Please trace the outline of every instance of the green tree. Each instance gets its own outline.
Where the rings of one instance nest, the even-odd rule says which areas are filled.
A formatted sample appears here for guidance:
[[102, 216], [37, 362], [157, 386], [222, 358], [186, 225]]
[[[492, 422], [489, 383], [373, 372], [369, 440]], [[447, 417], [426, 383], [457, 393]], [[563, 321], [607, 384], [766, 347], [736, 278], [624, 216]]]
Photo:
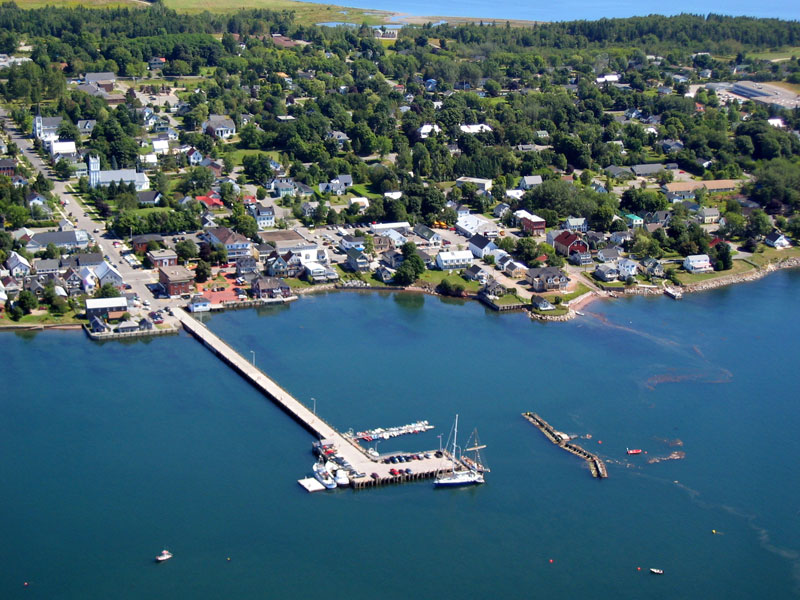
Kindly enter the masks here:
[[195, 280], [200, 283], [206, 282], [210, 278], [211, 274], [211, 268], [210, 264], [203, 260], [199, 260], [196, 266], [195, 273]]
[[57, 177], [64, 180], [68, 179], [71, 175], [72, 171], [70, 164], [67, 160], [62, 158], [57, 161], [54, 167], [54, 171]]
[[197, 258], [199, 254], [199, 251], [197, 246], [193, 240], [189, 239], [178, 242], [175, 246], [175, 251], [178, 257], [181, 261], [185, 261]]
[[22, 310], [24, 314], [29, 314], [38, 307], [38, 301], [36, 295], [28, 290], [21, 290], [18, 295], [15, 304]]
[[109, 298], [120, 297], [121, 293], [114, 285], [110, 283], [106, 283], [96, 290], [94, 294], [94, 298]]

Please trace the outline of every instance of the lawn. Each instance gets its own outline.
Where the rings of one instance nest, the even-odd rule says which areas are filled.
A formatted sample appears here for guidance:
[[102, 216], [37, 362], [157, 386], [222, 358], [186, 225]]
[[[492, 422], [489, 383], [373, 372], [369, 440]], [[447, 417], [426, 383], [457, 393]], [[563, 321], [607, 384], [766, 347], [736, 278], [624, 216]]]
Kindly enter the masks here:
[[373, 198], [382, 197], [382, 193], [375, 191], [372, 185], [362, 184], [355, 184], [350, 188], [353, 195], [362, 197]]
[[585, 272], [581, 274], [595, 284], [601, 286], [608, 288], [617, 288], [622, 289], [626, 286], [625, 282], [621, 281], [617, 281], [607, 282], [596, 279], [591, 273]]
[[736, 275], [744, 273], [753, 269], [753, 266], [741, 260], [734, 260], [732, 269], [725, 271], [719, 271], [708, 273], [704, 273], [692, 274], [681, 271], [676, 272], [676, 276], [682, 285], [687, 285], [697, 283], [731, 275]]
[[233, 145], [225, 148], [224, 156], [230, 157], [236, 166], [240, 166], [245, 156], [262, 154], [266, 154], [271, 158], [277, 160], [278, 158], [278, 151], [265, 151], [254, 149], [234, 149]]
[[772, 262], [778, 261], [787, 258], [796, 257], [800, 256], [800, 247], [793, 247], [782, 250], [766, 247], [763, 251], [755, 253], [749, 260], [761, 267], [763, 267]]
[[[566, 303], [590, 291], [590, 288], [584, 284], [579, 282], [574, 291], [566, 293], [560, 292], [554, 292], [543, 294], [541, 295], [552, 302], [555, 297], [558, 296], [562, 298], [562, 302]], [[552, 314], [551, 310], [549, 314]]]
[[800, 55], [800, 47], [787, 47], [789, 48], [777, 49], [773, 49], [768, 51], [752, 53], [748, 53], [748, 57], [750, 57], [761, 60], [768, 60], [772, 61], [783, 60], [787, 60], [793, 57]]
[[296, 278], [286, 278], [284, 281], [293, 289], [299, 289], [311, 287], [312, 284], [310, 282]]
[[[37, 311], [37, 312], [22, 317], [17, 323], [25, 325], [54, 324], [78, 324], [82, 322], [76, 318], [76, 313], [71, 311], [61, 316], [57, 316], [53, 315], [48, 312], [41, 312]], [[2, 323], [13, 323], [13, 321], [3, 319]]]
[[480, 284], [476, 281], [468, 281], [458, 274], [445, 271], [435, 270], [426, 270], [418, 281], [423, 281], [436, 287], [444, 280], [448, 280], [451, 285], [462, 285], [467, 292], [472, 293], [477, 293], [480, 288]]
[[138, 208], [131, 211], [135, 215], [144, 217], [150, 213], [165, 212], [170, 212], [172, 209], [168, 207], [159, 207], [155, 206], [157, 207]]
[[494, 304], [498, 306], [505, 306], [521, 304], [526, 305], [526, 301], [522, 299], [515, 294], [510, 293], [503, 296], [493, 300]]

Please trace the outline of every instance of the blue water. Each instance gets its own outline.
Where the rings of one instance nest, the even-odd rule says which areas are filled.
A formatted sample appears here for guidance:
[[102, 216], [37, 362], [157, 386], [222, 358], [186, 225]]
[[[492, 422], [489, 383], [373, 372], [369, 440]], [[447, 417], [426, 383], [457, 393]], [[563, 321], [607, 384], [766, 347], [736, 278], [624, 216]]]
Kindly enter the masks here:
[[448, 0], [434, 4], [421, 0], [404, 0], [399, 3], [395, 0], [347, 0], [346, 5], [355, 8], [379, 10], [426, 16], [430, 15], [483, 18], [493, 20], [516, 19], [538, 21], [594, 20], [604, 18], [621, 18], [653, 14], [674, 15], [685, 13], [706, 15], [710, 13], [737, 16], [767, 17], [794, 20], [800, 19], [800, 3], [771, 0], [755, 3], [742, 0], [735, 0], [722, 4], [714, 2], [697, 3], [690, 0], [680, 0], [664, 5], [650, 5], [632, 0], [606, 0], [598, 2], [587, 2], [583, 0], [570, 0], [556, 3], [528, 2], [524, 0], [507, 0], [489, 3], [478, 0]]
[[[478, 425], [492, 471], [485, 486], [467, 490], [434, 490], [428, 482], [364, 491], [307, 495], [294, 481], [311, 470], [310, 436], [187, 335], [129, 344], [93, 344], [76, 332], [0, 337], [6, 394], [0, 395], [0, 562], [0, 598], [243, 598], [324, 596], [359, 598], [527, 598], [553, 595], [592, 598], [739, 598], [800, 596], [800, 491], [796, 361], [800, 328], [793, 305], [800, 290], [800, 272], [781, 272], [754, 283], [686, 297], [682, 301], [636, 298], [590, 305], [587, 317], [565, 324], [540, 324], [520, 314], [496, 315], [475, 304], [411, 295], [335, 293], [305, 298], [287, 307], [213, 315], [208, 325], [295, 394], [339, 428], [389, 426], [426, 418], [438, 427], [433, 432], [382, 442], [379, 451], [433, 449], [458, 411], [464, 432]], [[593, 480], [582, 461], [555, 448], [519, 414], [534, 409], [561, 430], [593, 437], [580, 442], [608, 459], [610, 478]], [[166, 544], [176, 557], [158, 566], [151, 560]], [[685, 459], [646, 464], [677, 449], [685, 451]], [[643, 448], [649, 454], [627, 459], [625, 447]], [[646, 573], [653, 566], [665, 569], [663, 578]]]

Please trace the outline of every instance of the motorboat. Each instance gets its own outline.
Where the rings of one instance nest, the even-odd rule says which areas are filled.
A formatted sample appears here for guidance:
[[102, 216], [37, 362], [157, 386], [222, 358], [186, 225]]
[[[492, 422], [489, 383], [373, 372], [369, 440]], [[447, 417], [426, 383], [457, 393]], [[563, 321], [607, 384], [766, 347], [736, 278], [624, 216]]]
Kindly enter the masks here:
[[173, 554], [166, 549], [162, 549], [162, 553], [155, 557], [155, 561], [160, 563], [168, 560], [172, 558]]
[[315, 478], [327, 489], [333, 489], [337, 487], [337, 485], [332, 475], [326, 467], [324, 463], [318, 462], [313, 465], [313, 473]]
[[650, 568], [650, 572], [653, 574], [659, 575], [663, 575], [664, 573], [663, 569], [654, 568]]
[[347, 472], [343, 469], [339, 469], [335, 471], [334, 480], [337, 486], [342, 486], [344, 487], [349, 486], [350, 482]]

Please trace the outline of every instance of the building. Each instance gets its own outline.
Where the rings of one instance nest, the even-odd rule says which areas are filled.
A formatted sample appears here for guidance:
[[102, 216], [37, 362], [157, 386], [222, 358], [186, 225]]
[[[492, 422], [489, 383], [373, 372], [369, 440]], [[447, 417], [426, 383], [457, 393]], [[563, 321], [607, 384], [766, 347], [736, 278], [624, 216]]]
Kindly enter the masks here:
[[157, 250], [151, 250], [146, 254], [154, 268], [174, 266], [177, 265], [177, 255], [173, 250], [165, 249], [161, 249]]
[[534, 236], [544, 235], [546, 228], [546, 221], [542, 218], [533, 214], [528, 213], [523, 215], [519, 221], [521, 227], [524, 232], [529, 235]]
[[477, 234], [469, 239], [468, 244], [469, 249], [475, 258], [482, 259], [493, 250], [497, 249], [496, 244], [488, 238], [480, 234]]
[[147, 252], [148, 244], [151, 242], [155, 242], [159, 244], [163, 244], [165, 239], [159, 234], [142, 234], [131, 237], [131, 242], [134, 253], [139, 254], [143, 254]]
[[700, 255], [691, 255], [686, 257], [683, 263], [683, 266], [685, 270], [691, 273], [705, 273], [713, 271], [713, 267], [710, 262], [709, 256], [705, 254]]
[[588, 252], [589, 249], [585, 242], [576, 234], [570, 231], [562, 231], [553, 241], [553, 245], [556, 251], [564, 256], [568, 256], [574, 252]]
[[96, 317], [102, 319], [106, 320], [110, 318], [118, 318], [128, 310], [127, 299], [124, 297], [115, 297], [113, 298], [87, 298], [85, 302], [86, 317], [90, 320]]
[[222, 139], [227, 139], [236, 134], [236, 127], [234, 121], [229, 117], [222, 115], [210, 115], [207, 121], [202, 124], [202, 130], [209, 135]]
[[497, 225], [493, 222], [480, 215], [472, 214], [459, 217], [456, 223], [456, 229], [458, 233], [468, 238], [477, 234], [481, 234], [488, 238], [493, 239], [498, 236], [498, 232]]
[[262, 203], [257, 203], [251, 207], [251, 215], [255, 218], [258, 228], [261, 229], [271, 228], [275, 226], [275, 209], [271, 206], [267, 206]]
[[468, 268], [472, 263], [473, 255], [471, 251], [465, 251], [445, 251], [441, 252], [437, 255], [435, 263], [438, 268], [442, 270], [452, 270]]
[[521, 190], [529, 190], [537, 186], [542, 184], [543, 181], [541, 175], [533, 175], [531, 176], [522, 176], [519, 186]]
[[184, 267], [175, 265], [177, 266], [163, 267], [158, 268], [159, 276], [159, 282], [168, 296], [175, 296], [191, 293], [193, 289], [194, 276], [194, 272]]
[[200, 312], [207, 312], [211, 310], [211, 301], [207, 298], [201, 295], [194, 295], [191, 300], [188, 307], [189, 311], [193, 313]]
[[581, 217], [573, 217], [569, 216], [561, 225], [561, 228], [565, 230], [578, 231], [584, 233], [588, 230], [588, 223], [586, 219]]
[[226, 227], [214, 227], [206, 230], [206, 233], [212, 243], [218, 243], [223, 245], [226, 249], [229, 260], [234, 260], [241, 257], [252, 255], [252, 244], [248, 238]]
[[253, 298], [262, 299], [289, 298], [293, 295], [290, 287], [286, 282], [281, 279], [270, 277], [258, 277], [252, 281], [251, 287]]
[[470, 177], [459, 177], [456, 181], [457, 188], [463, 187], [463, 185], [469, 183], [474, 185], [479, 190], [490, 192], [492, 188], [493, 182], [489, 179], [485, 179]]
[[26, 258], [14, 251], [12, 251], [6, 261], [6, 267], [12, 276], [16, 278], [22, 277], [30, 274], [31, 270], [31, 266], [29, 262]]
[[355, 248], [351, 248], [346, 251], [347, 258], [346, 263], [349, 268], [355, 272], [363, 272], [369, 270], [369, 261], [366, 255], [362, 251]]
[[146, 174], [138, 172], [133, 169], [122, 169], [101, 171], [99, 158], [90, 154], [89, 159], [89, 184], [92, 188], [109, 186], [112, 183], [122, 183], [127, 185], [134, 184], [136, 191], [148, 190], [150, 186], [149, 179]]
[[536, 267], [528, 269], [526, 275], [526, 279], [534, 291], [540, 292], [566, 289], [570, 279], [557, 267]]
[[58, 130], [63, 120], [63, 117], [44, 117], [38, 115], [34, 118], [33, 131], [35, 137], [45, 143], [56, 141], [59, 139]]
[[46, 249], [49, 244], [54, 244], [57, 248], [69, 251], [87, 247], [89, 244], [89, 234], [84, 230], [72, 230], [68, 231], [58, 231], [35, 233], [26, 245], [27, 252], [37, 252]]
[[788, 247], [791, 245], [788, 239], [784, 235], [777, 231], [775, 231], [765, 237], [765, 244], [771, 247], [778, 249], [783, 249]]

